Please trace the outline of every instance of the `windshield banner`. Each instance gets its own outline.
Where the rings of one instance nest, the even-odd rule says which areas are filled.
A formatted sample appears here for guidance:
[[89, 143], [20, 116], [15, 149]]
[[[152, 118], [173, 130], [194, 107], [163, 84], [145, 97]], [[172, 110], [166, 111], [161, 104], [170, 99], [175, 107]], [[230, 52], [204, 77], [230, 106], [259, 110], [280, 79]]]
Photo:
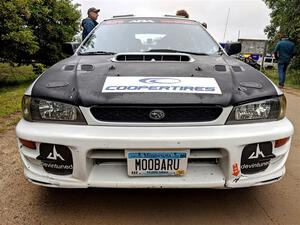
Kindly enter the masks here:
[[126, 77], [107, 77], [103, 86], [102, 92], [105, 93], [188, 93], [211, 94], [222, 94], [221, 90], [218, 84], [214, 78], [192, 77], [134, 77], [128, 76]]

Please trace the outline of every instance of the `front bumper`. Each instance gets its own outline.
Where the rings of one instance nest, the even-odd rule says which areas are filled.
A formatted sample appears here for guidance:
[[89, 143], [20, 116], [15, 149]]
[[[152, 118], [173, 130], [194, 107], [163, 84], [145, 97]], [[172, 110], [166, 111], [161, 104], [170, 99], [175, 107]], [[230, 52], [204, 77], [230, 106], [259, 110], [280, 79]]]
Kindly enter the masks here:
[[[22, 119], [17, 126], [16, 130], [18, 138], [37, 142], [37, 150], [28, 149], [18, 141], [19, 150], [24, 166], [25, 175], [31, 182], [46, 186], [68, 188], [104, 187], [137, 188], [230, 188], [256, 186], [274, 182], [280, 179], [285, 174], [285, 164], [291, 144], [291, 139], [284, 145], [278, 148], [274, 148], [275, 140], [293, 136], [293, 127], [287, 118], [279, 121], [263, 123], [236, 125], [202, 126], [184, 127], [134, 127], [86, 126], [28, 122]], [[121, 152], [126, 149], [148, 150], [153, 149], [161, 150], [166, 149], [190, 149], [194, 151], [195, 159], [189, 159], [187, 174], [182, 177], [128, 177], [125, 154]], [[46, 172], [37, 158], [40, 154], [39, 149], [40, 143], [46, 143], [67, 146], [71, 151], [73, 159], [73, 171], [71, 175], [56, 175]], [[271, 141], [273, 157], [267, 168], [263, 171], [251, 174], [244, 174], [240, 173], [241, 165], [241, 157], [244, 147], [250, 144], [263, 143]], [[96, 163], [96, 160], [105, 157], [105, 163]], [[215, 158], [215, 164], [210, 160]], [[234, 170], [239, 170], [238, 175]]]

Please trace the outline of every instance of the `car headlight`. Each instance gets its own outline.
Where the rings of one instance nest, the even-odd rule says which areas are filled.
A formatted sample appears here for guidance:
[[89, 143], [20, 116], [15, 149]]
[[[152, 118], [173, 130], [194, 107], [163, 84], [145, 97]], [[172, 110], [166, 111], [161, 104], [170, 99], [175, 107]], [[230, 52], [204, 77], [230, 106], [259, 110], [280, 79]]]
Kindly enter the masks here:
[[86, 122], [79, 108], [79, 107], [64, 103], [60, 102], [53, 101], [34, 98], [28, 96], [24, 96], [22, 103], [22, 110], [24, 119], [28, 121], [52, 121], [76, 124], [86, 124]]
[[274, 121], [282, 119], [285, 117], [286, 109], [286, 100], [285, 96], [281, 96], [275, 98], [258, 101], [245, 104], [234, 107], [228, 119], [226, 124], [235, 124], [250, 123], [259, 122]]

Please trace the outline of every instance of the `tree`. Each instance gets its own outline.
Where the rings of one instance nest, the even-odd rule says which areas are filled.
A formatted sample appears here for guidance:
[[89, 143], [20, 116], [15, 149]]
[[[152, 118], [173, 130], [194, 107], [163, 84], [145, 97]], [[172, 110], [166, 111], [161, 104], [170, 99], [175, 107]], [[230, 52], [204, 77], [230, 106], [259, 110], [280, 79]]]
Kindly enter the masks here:
[[265, 28], [265, 32], [270, 40], [270, 44], [269, 46], [270, 50], [273, 50], [277, 41], [279, 41], [282, 34], [286, 35], [294, 41], [297, 47], [298, 52], [293, 62], [293, 67], [300, 69], [300, 0], [264, 0], [267, 5], [272, 11], [270, 15], [271, 17], [271, 24]]
[[80, 18], [80, 13], [77, 9], [78, 5], [73, 5], [70, 0], [36, 0], [30, 2], [30, 10], [32, 14], [28, 22], [29, 25], [32, 29], [34, 34], [38, 41], [39, 45], [39, 49], [35, 55], [35, 59], [41, 62], [46, 65], [51, 65], [64, 57], [61, 47], [64, 42], [71, 41], [74, 35], [78, 32], [79, 28]]
[[30, 16], [30, 14], [27, 0], [5, 1], [1, 0], [0, 5], [0, 43], [1, 47], [0, 56], [1, 60], [8, 61], [19, 62], [23, 62], [27, 61], [27, 59], [32, 57], [34, 53], [38, 51], [39, 47], [35, 37], [32, 30], [28, 25], [26, 21]]
[[64, 57], [61, 50], [63, 42], [71, 41], [73, 36], [79, 31], [80, 13], [78, 9], [78, 4], [73, 5], [71, 0], [1, 0], [0, 7], [0, 19], [1, 23], [0, 28], [0, 43], [3, 48], [0, 54], [0, 58], [9, 61], [20, 63], [39, 62], [48, 65], [52, 65]]

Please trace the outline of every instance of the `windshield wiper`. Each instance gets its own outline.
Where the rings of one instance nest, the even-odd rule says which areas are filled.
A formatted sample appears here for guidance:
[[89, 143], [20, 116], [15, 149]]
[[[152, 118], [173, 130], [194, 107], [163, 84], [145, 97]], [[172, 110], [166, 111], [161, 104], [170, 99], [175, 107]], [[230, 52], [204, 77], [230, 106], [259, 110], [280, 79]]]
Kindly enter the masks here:
[[193, 52], [185, 51], [170, 49], [152, 49], [145, 52], [170, 52], [179, 53], [183, 53], [197, 55], [209, 55], [205, 53]]
[[95, 51], [91, 52], [82, 52], [82, 53], [80, 52], [77, 54], [82, 55], [113, 55], [117, 54], [113, 52], [99, 51]]

